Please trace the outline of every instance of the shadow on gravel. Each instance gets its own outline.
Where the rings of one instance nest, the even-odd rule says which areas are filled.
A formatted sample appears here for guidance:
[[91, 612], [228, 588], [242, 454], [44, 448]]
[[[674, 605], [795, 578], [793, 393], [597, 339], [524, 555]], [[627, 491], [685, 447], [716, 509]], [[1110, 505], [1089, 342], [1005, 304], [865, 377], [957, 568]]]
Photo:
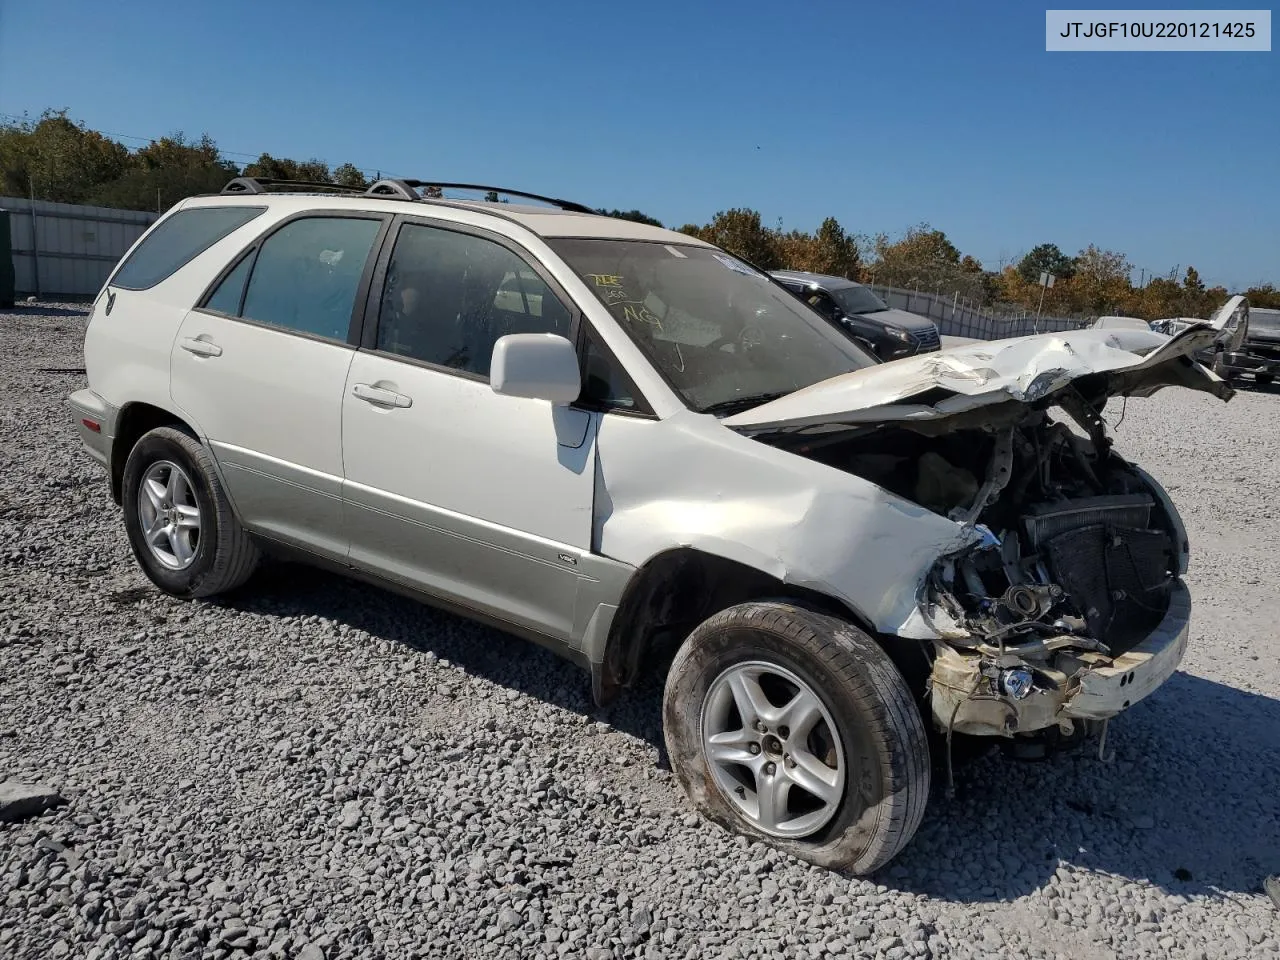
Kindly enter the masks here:
[[1095, 744], [1036, 763], [1020, 762], [995, 753], [957, 772], [957, 796], [950, 802], [936, 795], [913, 844], [876, 879], [890, 886], [959, 901], [996, 901], [1021, 897], [1045, 885], [1063, 861], [1093, 871], [1150, 882], [1174, 894], [1261, 893], [1263, 878], [1280, 870], [1280, 701], [1179, 672], [1149, 699], [1111, 723], [1107, 750], [1116, 754], [1107, 762], [1099, 761]]
[[88, 305], [81, 307], [52, 307], [33, 305], [17, 304], [13, 309], [3, 311], [8, 314], [20, 316], [45, 317], [82, 317], [88, 314]]
[[467, 672], [573, 712], [598, 719], [659, 749], [661, 767], [668, 767], [661, 729], [661, 684], [652, 676], [602, 711], [592, 700], [589, 672], [534, 643], [442, 611], [393, 592], [308, 567], [280, 561], [267, 562], [247, 587], [221, 602], [228, 607], [244, 611], [289, 616], [320, 616], [421, 652], [428, 651], [459, 666]]

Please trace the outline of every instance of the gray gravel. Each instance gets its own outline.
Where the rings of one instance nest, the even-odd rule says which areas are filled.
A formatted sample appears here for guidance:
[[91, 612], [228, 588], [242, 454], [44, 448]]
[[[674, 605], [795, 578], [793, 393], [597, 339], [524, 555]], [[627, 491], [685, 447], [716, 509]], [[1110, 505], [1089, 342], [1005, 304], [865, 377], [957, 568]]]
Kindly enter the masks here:
[[606, 714], [592, 708], [584, 674], [537, 648], [391, 595], [298, 567], [274, 565], [228, 602], [179, 602], [157, 594], [136, 569], [101, 472], [78, 447], [63, 398], [81, 385], [83, 317], [48, 306], [0, 315], [0, 779], [51, 785], [69, 802], [16, 824], [0, 824], [0, 957], [65, 957], [628, 957], [1280, 957], [1280, 916], [1261, 885], [1280, 863], [1280, 393], [1247, 390], [1228, 405], [1184, 391], [1128, 402], [1119, 445], [1160, 477], [1180, 504], [1193, 538], [1194, 639], [1183, 672], [1111, 727], [1112, 763], [1079, 754], [1027, 765], [992, 756], [960, 770], [957, 798], [936, 801], [909, 850], [874, 879], [850, 879], [794, 861], [725, 833], [691, 814], [662, 758], [656, 681]]

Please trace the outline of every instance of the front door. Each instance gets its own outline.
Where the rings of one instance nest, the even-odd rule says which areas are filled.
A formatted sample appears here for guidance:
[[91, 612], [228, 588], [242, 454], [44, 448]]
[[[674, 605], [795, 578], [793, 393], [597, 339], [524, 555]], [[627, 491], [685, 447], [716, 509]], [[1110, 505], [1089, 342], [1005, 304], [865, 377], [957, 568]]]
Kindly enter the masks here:
[[523, 254], [495, 237], [451, 226], [409, 221], [401, 225], [386, 266], [378, 271], [364, 339], [350, 366], [341, 404], [345, 487], [352, 564], [562, 641], [572, 638], [581, 559], [590, 552], [597, 414], [540, 401], [495, 395], [487, 379], [495, 340], [508, 333], [549, 332], [572, 336], [572, 314]]
[[207, 437], [232, 501], [246, 528], [336, 559], [345, 559], [347, 544], [342, 521], [341, 403], [354, 346], [347, 342], [368, 259], [385, 219], [355, 216], [310, 216], [286, 222], [244, 254], [204, 301], [185, 316], [171, 353], [171, 390], [174, 401]]

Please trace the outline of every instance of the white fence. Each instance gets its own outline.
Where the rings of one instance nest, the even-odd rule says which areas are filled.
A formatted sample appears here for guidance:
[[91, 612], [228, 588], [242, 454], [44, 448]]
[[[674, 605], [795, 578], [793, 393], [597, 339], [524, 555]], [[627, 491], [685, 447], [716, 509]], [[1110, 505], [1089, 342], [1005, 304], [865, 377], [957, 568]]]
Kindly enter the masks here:
[[9, 213], [17, 293], [21, 296], [35, 295], [44, 298], [71, 297], [91, 297], [98, 292], [116, 262], [158, 216], [153, 213], [0, 196], [0, 209]]

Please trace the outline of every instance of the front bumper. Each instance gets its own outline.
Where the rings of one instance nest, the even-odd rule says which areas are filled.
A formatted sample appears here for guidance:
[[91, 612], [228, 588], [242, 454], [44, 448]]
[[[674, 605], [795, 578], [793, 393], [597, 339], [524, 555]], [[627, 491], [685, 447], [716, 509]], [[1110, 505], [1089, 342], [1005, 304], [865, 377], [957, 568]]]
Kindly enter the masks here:
[[67, 402], [73, 414], [80, 439], [87, 451], [103, 466], [110, 469], [112, 447], [116, 431], [118, 410], [93, 391], [85, 388], [69, 396]]
[[[1150, 694], [1173, 674], [1184, 656], [1189, 633], [1190, 595], [1180, 579], [1174, 583], [1167, 610], [1161, 622], [1141, 643], [1115, 658], [1100, 654], [1062, 651], [1046, 659], [1022, 659], [1012, 653], [1000, 658], [952, 647], [940, 641], [930, 680], [933, 717], [940, 730], [979, 735], [1011, 736], [1083, 720], [1107, 720]], [[1020, 666], [1030, 668], [1037, 679], [1031, 693], [1020, 700], [1001, 694], [996, 678], [1002, 669]]]

